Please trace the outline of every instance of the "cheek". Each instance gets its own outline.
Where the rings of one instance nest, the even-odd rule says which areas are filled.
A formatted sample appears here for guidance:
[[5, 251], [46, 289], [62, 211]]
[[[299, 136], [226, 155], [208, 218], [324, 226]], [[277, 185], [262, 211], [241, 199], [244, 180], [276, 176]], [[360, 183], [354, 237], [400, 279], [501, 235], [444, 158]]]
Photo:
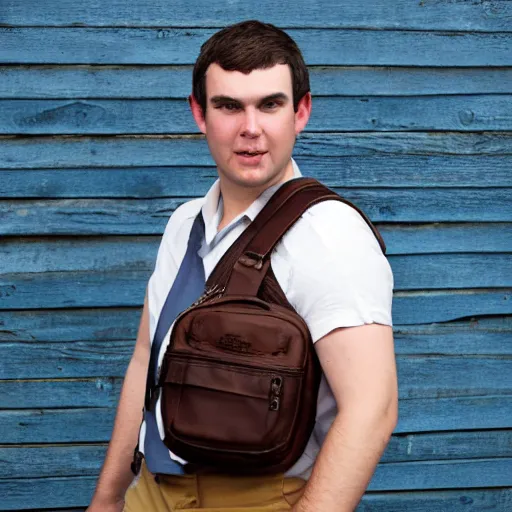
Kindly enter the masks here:
[[295, 126], [294, 117], [286, 116], [280, 119], [277, 119], [267, 127], [267, 133], [270, 139], [271, 139], [276, 143], [286, 143], [295, 140]]
[[238, 132], [237, 121], [233, 118], [225, 117], [221, 119], [215, 119], [210, 120], [207, 124], [207, 134], [209, 139], [216, 142], [220, 144], [226, 144], [232, 142]]

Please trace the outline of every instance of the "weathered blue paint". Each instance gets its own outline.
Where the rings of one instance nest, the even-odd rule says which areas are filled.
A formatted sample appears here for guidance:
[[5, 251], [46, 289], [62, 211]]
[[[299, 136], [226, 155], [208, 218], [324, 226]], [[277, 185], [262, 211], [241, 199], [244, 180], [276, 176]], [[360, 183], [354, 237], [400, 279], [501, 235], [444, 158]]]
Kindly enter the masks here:
[[[288, 33], [296, 40], [303, 52], [307, 65], [410, 66], [455, 67], [482, 66], [510, 66], [511, 32], [480, 33], [472, 32], [447, 33], [443, 32], [387, 30], [354, 30], [288, 29]], [[216, 29], [105, 28], [45, 28], [0, 28], [0, 62], [12, 64], [153, 64], [174, 65], [191, 64], [195, 61], [201, 44], [214, 33]]]
[[[489, 510], [495, 512], [509, 512], [512, 501], [512, 488], [508, 487], [500, 489], [465, 489], [434, 492], [375, 493], [371, 492], [364, 497], [356, 512], [376, 511], [381, 512], [388, 512], [392, 510], [398, 512], [422, 512], [428, 510], [446, 510], [452, 512], [475, 512], [483, 510]], [[18, 503], [33, 503], [37, 510], [46, 509], [50, 512], [56, 512], [55, 507], [74, 507], [79, 503], [87, 503], [93, 492], [96, 477], [81, 476], [61, 478], [35, 479], [16, 480], [12, 479], [0, 480], [0, 492], [9, 498], [3, 501], [4, 510], [15, 510], [19, 509]], [[77, 512], [84, 509], [63, 510], [60, 508], [59, 512]]]
[[[0, 169], [82, 168], [87, 167], [182, 166], [212, 166], [213, 162], [205, 140], [198, 135], [185, 136], [127, 136], [122, 138], [114, 137], [7, 137], [1, 138]], [[295, 145], [294, 154], [298, 159], [325, 157], [331, 158], [387, 156], [391, 157], [415, 155], [428, 156], [483, 156], [512, 155], [512, 132], [486, 133], [458, 133], [454, 132], [439, 134], [434, 132], [370, 133], [322, 134], [308, 134], [300, 135]]]
[[[0, 492], [3, 510], [73, 509], [77, 512], [88, 504], [110, 434], [123, 376], [134, 345], [144, 291], [167, 218], [184, 200], [204, 194], [216, 176], [204, 138], [198, 135], [185, 101], [190, 89], [191, 67], [202, 41], [220, 25], [256, 16], [253, 5], [245, 0], [217, 3], [217, 15], [201, 0], [192, 9], [185, 1], [86, 3], [73, 0], [39, 2], [3, 0], [0, 15], [0, 62], [13, 64], [0, 69], [0, 218], [0, 289], [0, 443]], [[394, 329], [400, 385], [400, 421], [358, 512], [505, 511], [512, 509], [511, 395], [512, 313], [512, 59], [511, 2], [414, 2], [397, 0], [391, 9], [383, 9], [380, 0], [362, 2], [324, 0], [318, 6], [301, 0], [291, 12], [285, 4], [261, 0], [267, 21], [286, 27], [302, 48], [310, 68], [315, 111], [306, 133], [298, 138], [295, 155], [303, 170], [357, 203], [377, 222], [387, 242], [395, 278]]]
[[[0, 99], [81, 99], [120, 98], [145, 99], [186, 98], [190, 93], [190, 85], [192, 78], [192, 65], [168, 66], [94, 66], [15, 65], [0, 68]], [[322, 67], [313, 65], [310, 69], [311, 88], [316, 96], [393, 96], [463, 94], [503, 94], [512, 93], [512, 68], [426, 68], [404, 67], [396, 68], [380, 67], [336, 66]]]
[[[315, 107], [306, 132], [327, 132], [390, 131], [394, 132], [417, 130], [499, 131], [512, 129], [512, 95], [484, 95], [470, 96], [453, 96], [364, 97], [324, 97], [314, 98]], [[61, 134], [165, 134], [198, 133], [186, 99], [172, 100], [78, 100], [0, 100], [0, 134], [36, 135]]]
[[[87, 262], [78, 257], [76, 262], [69, 260], [60, 265], [62, 260], [58, 257], [49, 262], [42, 261], [42, 266], [30, 264], [22, 271], [23, 257], [19, 263], [7, 255], [5, 274], [0, 274], [0, 289], [7, 290], [8, 286], [13, 286], [13, 292], [4, 296], [0, 295], [0, 305], [7, 307], [7, 302], [13, 307], [20, 306], [17, 300], [27, 300], [24, 307], [36, 307], [39, 300], [49, 306], [42, 295], [47, 295], [48, 300], [55, 300], [63, 285], [70, 288], [63, 299], [55, 303], [65, 308], [69, 295], [87, 293], [83, 287], [94, 286], [95, 282], [103, 280], [99, 286], [106, 291], [108, 286], [112, 286], [112, 293], [118, 294], [129, 279], [133, 281], [127, 293], [133, 292], [138, 285], [142, 290], [150, 276], [156, 252], [150, 247], [143, 259], [137, 259], [120, 257], [116, 264], [105, 262], [99, 267], [95, 265], [96, 261]], [[434, 290], [476, 288], [512, 288], [512, 258], [507, 254], [488, 254], [409, 255], [388, 257], [393, 271], [395, 291], [414, 290]], [[47, 287], [54, 287], [56, 292], [48, 293]], [[118, 249], [122, 250], [127, 247], [123, 244]], [[32, 297], [23, 298], [31, 293]]]
[[445, 3], [412, 3], [407, 0], [396, 0], [391, 8], [383, 8], [382, 0], [369, 0], [363, 4], [349, 0], [321, 0], [315, 9], [307, 0], [296, 0], [293, 10], [284, 4], [276, 4], [270, 0], [262, 0], [258, 5], [258, 10], [254, 10], [254, 4], [247, 0], [238, 0], [234, 10], [229, 0], [220, 0], [216, 5], [216, 11], [212, 12], [211, 3], [206, 0], [196, 0], [192, 9], [186, 0], [176, 0], [170, 3], [165, 0], [153, 0], [149, 2], [116, 2], [106, 5], [100, 2], [83, 3], [78, 0], [67, 0], [63, 3], [57, 0], [48, 0], [43, 6], [36, 0], [30, 0], [20, 3], [15, 0], [3, 0], [3, 10], [0, 20], [3, 24], [18, 26], [70, 26], [74, 25], [107, 26], [156, 26], [169, 27], [170, 23], [177, 27], [219, 27], [245, 19], [251, 19], [264, 13], [263, 20], [285, 27], [305, 27], [334, 28], [344, 27], [353, 28], [402, 28], [406, 29], [488, 31], [510, 30], [509, 20], [512, 15], [512, 7], [508, 1], [489, 0], [484, 3], [449, 2]]
[[[113, 407], [89, 407], [85, 408], [55, 409], [14, 409], [0, 411], [0, 421], [4, 429], [3, 440], [5, 444], [79, 443], [88, 442], [106, 442], [110, 437], [115, 411]], [[400, 399], [400, 419], [395, 431], [396, 435], [422, 432], [497, 429], [509, 429], [509, 422], [512, 411], [512, 397], [508, 395], [490, 396]]]
[[[471, 155], [463, 156], [380, 155], [376, 156], [345, 156], [343, 160], [324, 157], [297, 157], [297, 161], [307, 175], [319, 179], [330, 187], [355, 188], [359, 187], [386, 188], [460, 188], [512, 187], [512, 155], [480, 156]], [[188, 197], [206, 193], [216, 177], [215, 167], [181, 167], [159, 166], [153, 167], [70, 168], [1, 170], [2, 183], [11, 198], [125, 198]]]
[[[176, 208], [189, 198], [178, 198], [133, 200], [129, 199], [11, 200], [0, 201], [0, 212], [3, 222], [0, 226], [0, 235], [32, 235], [151, 234], [162, 233], [169, 217]], [[454, 222], [497, 222], [510, 223], [512, 219], [512, 189], [475, 189], [465, 188], [443, 189], [343, 189], [332, 187], [336, 191], [366, 211], [375, 222], [407, 223]], [[482, 203], [486, 208], [478, 208]]]
[[[0, 383], [0, 409], [51, 408], [60, 407], [102, 407], [115, 405], [120, 389], [120, 378], [124, 375], [133, 347], [132, 342], [112, 342], [108, 344], [76, 342], [68, 344], [31, 344], [27, 347], [22, 344], [2, 344], [1, 355], [17, 352], [11, 364], [0, 366], [0, 379], [14, 379]], [[512, 361], [494, 356], [426, 356], [397, 355], [398, 372], [401, 382], [399, 393], [401, 399], [464, 397], [509, 395], [512, 370]], [[38, 361], [37, 368], [26, 368], [26, 362], [31, 357]], [[45, 381], [32, 380], [40, 378], [49, 379], [73, 378], [73, 380]], [[107, 372], [111, 377], [103, 378]]]
[[[386, 463], [429, 461], [433, 462], [493, 458], [498, 451], [501, 458], [512, 458], [512, 430], [497, 430], [495, 431], [481, 431], [430, 433], [420, 433], [408, 435], [394, 435], [391, 440], [381, 460], [381, 467]], [[63, 445], [49, 446], [45, 445], [25, 446], [7, 446], [0, 448], [0, 459], [4, 462], [0, 467], [0, 478], [44, 478], [74, 475], [97, 475], [107, 446], [103, 443], [83, 445]]]

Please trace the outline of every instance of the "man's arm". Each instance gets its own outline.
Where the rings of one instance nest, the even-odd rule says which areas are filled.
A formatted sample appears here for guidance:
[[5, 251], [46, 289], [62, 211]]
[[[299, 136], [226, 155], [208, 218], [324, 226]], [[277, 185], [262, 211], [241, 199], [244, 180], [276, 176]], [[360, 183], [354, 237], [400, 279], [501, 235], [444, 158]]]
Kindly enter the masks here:
[[150, 353], [149, 322], [147, 299], [146, 294], [134, 351], [125, 376], [118, 407], [112, 436], [104, 463], [91, 504], [86, 512], [122, 512], [124, 504], [124, 495], [134, 477], [130, 467], [133, 457], [133, 453], [138, 440], [139, 429], [142, 419], [142, 409], [144, 400], [146, 379]]
[[325, 439], [302, 497], [293, 508], [294, 512], [352, 512], [357, 506], [368, 485], [377, 464], [396, 425], [398, 414], [398, 394], [392, 328], [384, 325], [372, 324], [355, 327], [338, 329], [316, 342], [316, 349], [324, 372], [337, 402], [338, 413]]

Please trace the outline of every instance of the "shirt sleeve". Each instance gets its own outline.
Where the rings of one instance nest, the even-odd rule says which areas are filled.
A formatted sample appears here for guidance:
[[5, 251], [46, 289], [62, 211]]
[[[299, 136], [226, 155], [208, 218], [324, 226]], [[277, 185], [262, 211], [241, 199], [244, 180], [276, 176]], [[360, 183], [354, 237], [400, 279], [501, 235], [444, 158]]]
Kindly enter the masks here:
[[374, 234], [359, 213], [349, 206], [338, 201], [327, 201], [311, 207], [283, 238], [281, 250], [290, 263], [288, 286], [285, 291], [290, 302], [308, 325], [314, 343], [334, 329], [374, 323], [392, 325], [392, 306], [393, 276], [389, 263], [384, 255]]

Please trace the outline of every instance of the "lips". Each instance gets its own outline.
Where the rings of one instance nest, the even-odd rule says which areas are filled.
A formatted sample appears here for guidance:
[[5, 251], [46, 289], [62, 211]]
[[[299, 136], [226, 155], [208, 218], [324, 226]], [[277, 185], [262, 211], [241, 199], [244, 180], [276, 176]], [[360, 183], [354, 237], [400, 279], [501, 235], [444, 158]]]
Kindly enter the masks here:
[[266, 151], [245, 150], [243, 151], [236, 151], [235, 153], [237, 160], [241, 165], [246, 166], [252, 167], [260, 165], [263, 159], [263, 156], [268, 152]]
[[247, 156], [254, 156], [261, 155], [266, 153], [266, 151], [248, 150], [243, 150], [241, 151], [235, 151], [236, 154]]

